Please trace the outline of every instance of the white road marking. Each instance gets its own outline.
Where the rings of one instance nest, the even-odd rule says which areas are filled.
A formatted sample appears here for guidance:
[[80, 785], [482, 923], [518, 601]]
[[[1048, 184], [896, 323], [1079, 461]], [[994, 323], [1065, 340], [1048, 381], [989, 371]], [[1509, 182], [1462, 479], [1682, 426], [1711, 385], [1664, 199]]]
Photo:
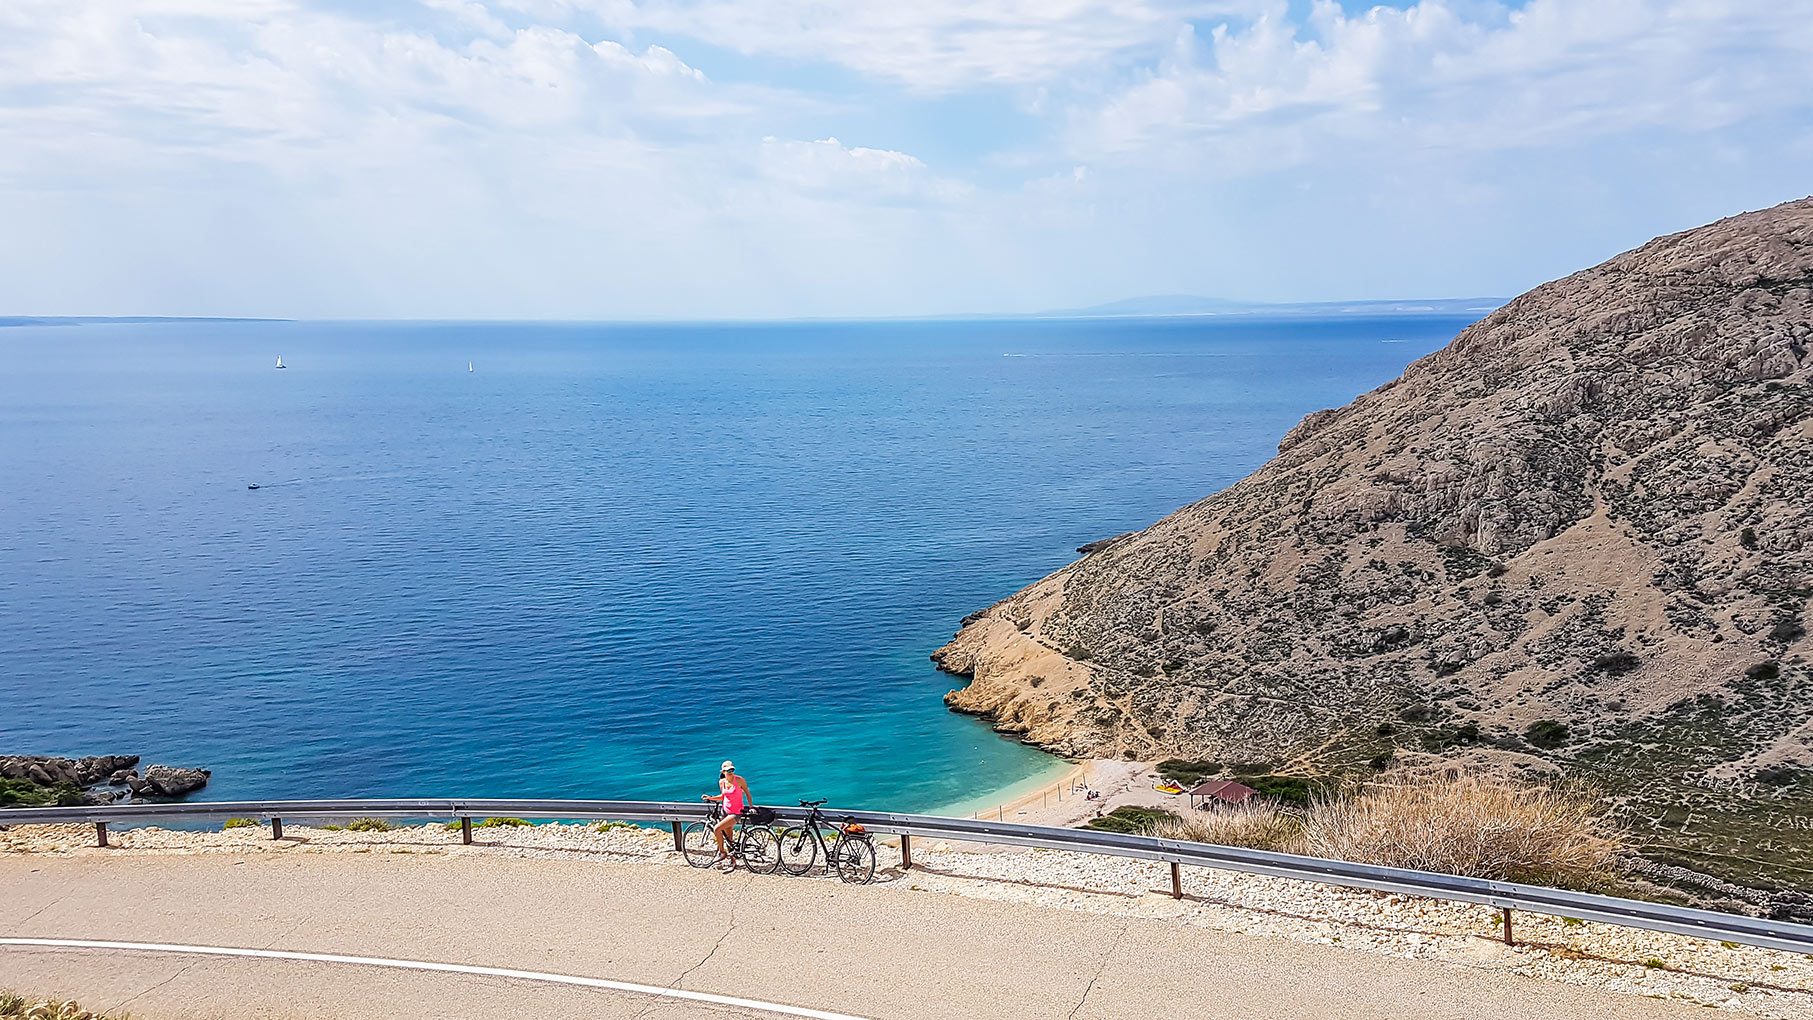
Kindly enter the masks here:
[[382, 958], [225, 947], [105, 941], [0, 937], [0, 945], [48, 948], [104, 949], [208, 956], [245, 957], [342, 964], [510, 978], [605, 989], [708, 1003], [818, 1020], [865, 1020], [857, 1016], [737, 997], [589, 977], [490, 967]]

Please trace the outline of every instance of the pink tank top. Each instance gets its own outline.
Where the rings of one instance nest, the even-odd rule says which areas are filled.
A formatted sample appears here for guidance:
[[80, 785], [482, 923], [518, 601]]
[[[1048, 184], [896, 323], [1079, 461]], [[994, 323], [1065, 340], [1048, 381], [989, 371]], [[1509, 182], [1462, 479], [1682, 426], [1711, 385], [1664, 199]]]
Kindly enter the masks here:
[[720, 777], [720, 790], [724, 797], [724, 806], [727, 813], [733, 815], [741, 813], [745, 807], [741, 788], [731, 779]]

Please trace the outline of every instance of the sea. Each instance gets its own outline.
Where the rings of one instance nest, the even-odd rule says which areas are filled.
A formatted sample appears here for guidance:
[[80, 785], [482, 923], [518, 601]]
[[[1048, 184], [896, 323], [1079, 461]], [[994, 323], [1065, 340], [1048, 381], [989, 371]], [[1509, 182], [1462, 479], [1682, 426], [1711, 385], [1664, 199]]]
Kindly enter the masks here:
[[930, 812], [1052, 777], [1065, 763], [945, 709], [941, 697], [962, 680], [936, 672], [928, 658], [966, 616], [1075, 559], [1078, 544], [1141, 528], [1253, 471], [1304, 413], [1350, 401], [1451, 339], [1467, 316], [1269, 317], [1210, 317], [673, 324], [231, 321], [68, 321], [0, 327], [0, 753], [137, 753], [150, 762], [212, 769], [202, 800], [416, 796], [697, 799], [732, 758], [760, 803], [826, 797], [839, 806]]

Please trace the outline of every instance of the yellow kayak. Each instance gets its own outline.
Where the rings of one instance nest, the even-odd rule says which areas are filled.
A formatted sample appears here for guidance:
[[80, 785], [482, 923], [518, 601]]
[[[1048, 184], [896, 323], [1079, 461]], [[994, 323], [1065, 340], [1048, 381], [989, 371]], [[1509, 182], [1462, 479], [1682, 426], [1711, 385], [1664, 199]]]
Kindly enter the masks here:
[[1168, 794], [1180, 794], [1185, 791], [1181, 787], [1173, 783], [1165, 783], [1153, 787], [1156, 791]]

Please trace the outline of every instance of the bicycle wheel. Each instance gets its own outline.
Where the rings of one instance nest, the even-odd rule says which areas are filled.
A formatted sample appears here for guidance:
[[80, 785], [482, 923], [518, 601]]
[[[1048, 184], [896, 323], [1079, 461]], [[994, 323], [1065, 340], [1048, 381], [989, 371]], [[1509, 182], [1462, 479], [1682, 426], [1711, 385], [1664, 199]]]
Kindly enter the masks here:
[[780, 863], [778, 840], [774, 830], [767, 826], [747, 826], [742, 833], [741, 855], [750, 872], [758, 874], [772, 874]]
[[697, 868], [708, 868], [716, 861], [718, 855], [711, 827], [703, 822], [691, 822], [682, 829], [682, 853], [688, 865]]
[[800, 826], [789, 826], [778, 834], [779, 869], [792, 876], [803, 876], [817, 863], [818, 843], [811, 830]]
[[842, 881], [853, 884], [865, 884], [873, 879], [876, 861], [874, 845], [867, 839], [846, 837], [838, 841], [838, 847], [833, 858], [836, 872]]

